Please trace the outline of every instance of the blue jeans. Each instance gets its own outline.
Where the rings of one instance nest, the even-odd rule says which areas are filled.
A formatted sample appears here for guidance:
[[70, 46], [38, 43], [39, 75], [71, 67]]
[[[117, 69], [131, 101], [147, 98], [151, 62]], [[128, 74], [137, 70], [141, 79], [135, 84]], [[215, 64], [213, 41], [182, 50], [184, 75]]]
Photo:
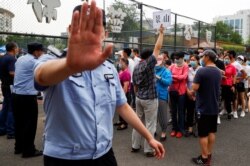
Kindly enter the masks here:
[[178, 98], [171, 97], [171, 94], [170, 96], [171, 107], [172, 117], [172, 123], [173, 127], [172, 130], [178, 132], [182, 132], [184, 135], [185, 131], [185, 125], [184, 127], [185, 121], [185, 107], [186, 99], [186, 95], [179, 95]]
[[0, 113], [0, 134], [5, 134], [13, 136], [15, 133], [14, 121], [13, 112], [13, 101], [11, 93], [7, 93], [9, 92], [5, 93], [4, 94], [4, 98], [1, 112]]

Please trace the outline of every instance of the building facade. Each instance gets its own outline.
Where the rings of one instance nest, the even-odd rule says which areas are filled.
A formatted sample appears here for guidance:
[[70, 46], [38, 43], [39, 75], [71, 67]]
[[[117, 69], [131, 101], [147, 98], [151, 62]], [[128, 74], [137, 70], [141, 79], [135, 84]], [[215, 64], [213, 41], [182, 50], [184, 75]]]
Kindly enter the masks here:
[[246, 42], [250, 37], [250, 9], [246, 10], [241, 10], [237, 12], [237, 13], [233, 15], [229, 15], [216, 17], [213, 19], [213, 23], [215, 23], [219, 21], [221, 21], [228, 25], [232, 27], [234, 31], [239, 33], [242, 37], [244, 42]]
[[12, 19], [14, 18], [14, 14], [8, 10], [4, 9], [5, 8], [0, 8], [0, 32], [11, 32], [12, 30]]

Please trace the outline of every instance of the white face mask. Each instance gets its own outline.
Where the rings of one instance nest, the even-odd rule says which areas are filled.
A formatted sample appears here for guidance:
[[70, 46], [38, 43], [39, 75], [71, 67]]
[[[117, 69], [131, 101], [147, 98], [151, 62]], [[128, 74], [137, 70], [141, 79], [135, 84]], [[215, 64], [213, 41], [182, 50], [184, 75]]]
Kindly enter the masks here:
[[243, 63], [243, 61], [242, 60], [238, 60], [236, 61], [242, 65]]

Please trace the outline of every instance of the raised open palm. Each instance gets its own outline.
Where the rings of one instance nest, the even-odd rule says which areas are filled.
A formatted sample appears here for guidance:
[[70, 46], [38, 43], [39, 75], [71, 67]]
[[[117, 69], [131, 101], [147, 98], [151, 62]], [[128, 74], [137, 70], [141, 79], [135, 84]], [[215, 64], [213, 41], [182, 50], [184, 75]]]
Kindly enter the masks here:
[[92, 0], [89, 15], [88, 12], [88, 5], [86, 2], [82, 5], [82, 9], [81, 13], [75, 12], [72, 19], [70, 36], [69, 38], [68, 45], [67, 66], [74, 72], [80, 72], [86, 70], [90, 70], [94, 69], [103, 63], [106, 59], [112, 52], [113, 45], [109, 44], [103, 52], [102, 47], [102, 42], [104, 34], [103, 19], [102, 14], [102, 10], [96, 7], [96, 1]]

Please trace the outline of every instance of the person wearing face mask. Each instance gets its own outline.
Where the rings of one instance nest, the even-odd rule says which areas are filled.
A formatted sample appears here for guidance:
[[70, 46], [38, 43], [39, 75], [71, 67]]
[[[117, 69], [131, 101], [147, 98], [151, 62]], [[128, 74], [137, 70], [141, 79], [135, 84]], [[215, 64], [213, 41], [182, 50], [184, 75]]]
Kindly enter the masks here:
[[[245, 96], [244, 94], [246, 103], [248, 103], [247, 94], [249, 91], [249, 82], [250, 78], [249, 80], [250, 76], [250, 66], [247, 65], [247, 59], [244, 55], [244, 61], [242, 65], [242, 66], [246, 72], [247, 76], [244, 80]], [[246, 112], [248, 112], [248, 110], [247, 105], [245, 109], [244, 107], [241, 112], [241, 115], [239, 116], [244, 117]]]
[[236, 68], [237, 72], [236, 87], [235, 97], [235, 101], [233, 103], [233, 116], [236, 120], [238, 118], [237, 107], [238, 109], [237, 105], [238, 97], [237, 99], [238, 95], [237, 94], [241, 92], [244, 92], [245, 91], [244, 86], [244, 84], [241, 84], [241, 81], [246, 78], [246, 73], [241, 64], [240, 63], [239, 59], [236, 60], [236, 52], [234, 50], [230, 50], [225, 54], [228, 54], [230, 58], [231, 62], [232, 65]]
[[190, 137], [189, 136], [194, 134], [193, 131], [194, 120], [195, 114], [195, 96], [194, 98], [191, 92], [192, 92], [192, 85], [195, 75], [197, 72], [201, 67], [199, 65], [199, 57], [198, 55], [194, 55], [190, 57], [190, 61], [189, 65], [190, 65], [188, 73], [187, 91], [187, 112], [186, 117], [187, 115], [186, 121], [187, 119], [187, 125], [188, 129], [185, 134], [186, 137]]
[[201, 61], [204, 66], [205, 63], [205, 67], [200, 68], [197, 72], [194, 79], [192, 86], [192, 90], [193, 90], [192, 94], [196, 96], [196, 110], [200, 115], [198, 119], [198, 131], [199, 141], [201, 149], [201, 155], [191, 160], [197, 165], [210, 165], [212, 157], [213, 146], [215, 142], [215, 134], [217, 131], [217, 119], [219, 111], [220, 84], [222, 78], [221, 71], [217, 68], [215, 64], [216, 60], [216, 56], [217, 56], [215, 52], [211, 50], [207, 50], [202, 53], [203, 57]]
[[231, 119], [231, 114], [232, 110], [231, 108], [231, 104], [234, 100], [234, 96], [235, 88], [234, 86], [236, 82], [236, 69], [231, 63], [230, 57], [227, 55], [224, 56], [225, 71], [225, 75], [223, 76], [222, 83], [222, 98], [224, 102], [226, 111], [227, 111], [228, 115], [228, 119]]
[[245, 117], [246, 100], [245, 99], [245, 90], [244, 81], [247, 77], [247, 75], [246, 71], [243, 66], [244, 60], [244, 56], [240, 55], [237, 58], [237, 62], [241, 65], [243, 70], [244, 70], [246, 75], [243, 77], [242, 73], [238, 73], [237, 76], [237, 84], [236, 84], [238, 95], [237, 93], [237, 97], [238, 101], [237, 99], [236, 112], [237, 110], [238, 109], [240, 104], [241, 104], [241, 108], [242, 108], [241, 112], [240, 117]]
[[160, 141], [165, 141], [167, 137], [166, 135], [168, 122], [167, 119], [168, 106], [167, 108], [168, 100], [168, 87], [171, 85], [172, 81], [172, 77], [171, 73], [164, 65], [164, 57], [163, 55], [159, 55], [157, 59], [157, 63], [155, 67], [155, 72], [157, 81], [156, 82], [156, 88], [158, 100], [158, 121], [160, 125], [161, 129], [161, 132]]
[[170, 104], [172, 115], [172, 121], [173, 129], [172, 127], [171, 137], [181, 138], [185, 132], [184, 121], [185, 123], [185, 103], [186, 99], [187, 83], [188, 72], [189, 68], [187, 64], [184, 61], [185, 52], [178, 52], [173, 55], [174, 59], [174, 64], [169, 67], [171, 68], [169, 68], [172, 73], [173, 84], [169, 87], [170, 100]]
[[[130, 89], [131, 83], [130, 85], [131, 75], [128, 68], [129, 63], [128, 59], [122, 58], [121, 59], [119, 65], [119, 67], [121, 70], [119, 74], [120, 83], [121, 83], [123, 90], [127, 98], [128, 103], [130, 103]], [[125, 120], [120, 116], [119, 117], [119, 123], [117, 129], [118, 130], [122, 130], [127, 129], [127, 124]]]

